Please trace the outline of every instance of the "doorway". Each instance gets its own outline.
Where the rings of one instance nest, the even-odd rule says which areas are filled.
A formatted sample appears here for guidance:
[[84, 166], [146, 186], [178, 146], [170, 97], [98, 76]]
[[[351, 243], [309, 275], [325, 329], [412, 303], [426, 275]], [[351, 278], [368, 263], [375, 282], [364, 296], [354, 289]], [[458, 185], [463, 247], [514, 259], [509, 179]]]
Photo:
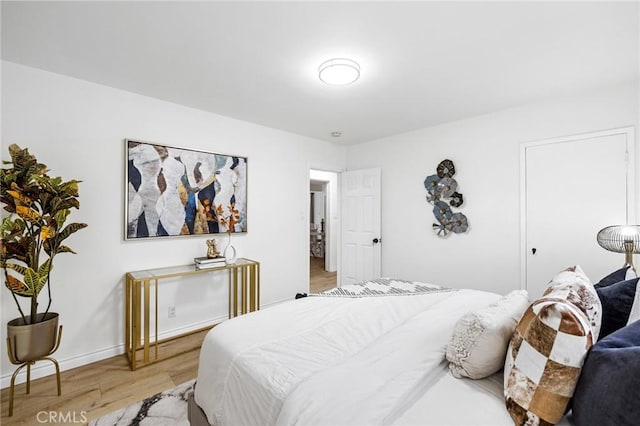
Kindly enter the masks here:
[[336, 225], [338, 216], [337, 196], [338, 192], [338, 173], [315, 170], [310, 170], [309, 181], [309, 267], [310, 278], [309, 292], [314, 293], [337, 287], [337, 251], [338, 229]]

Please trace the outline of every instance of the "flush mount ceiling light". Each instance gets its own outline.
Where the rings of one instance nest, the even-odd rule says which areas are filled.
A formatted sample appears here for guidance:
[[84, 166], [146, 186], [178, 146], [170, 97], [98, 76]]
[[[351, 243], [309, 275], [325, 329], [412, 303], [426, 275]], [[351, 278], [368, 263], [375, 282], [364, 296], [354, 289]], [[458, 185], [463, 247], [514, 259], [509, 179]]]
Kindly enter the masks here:
[[358, 63], [352, 60], [344, 58], [336, 58], [323, 62], [319, 67], [319, 76], [320, 80], [327, 84], [339, 86], [351, 84], [359, 78], [360, 74], [360, 67]]

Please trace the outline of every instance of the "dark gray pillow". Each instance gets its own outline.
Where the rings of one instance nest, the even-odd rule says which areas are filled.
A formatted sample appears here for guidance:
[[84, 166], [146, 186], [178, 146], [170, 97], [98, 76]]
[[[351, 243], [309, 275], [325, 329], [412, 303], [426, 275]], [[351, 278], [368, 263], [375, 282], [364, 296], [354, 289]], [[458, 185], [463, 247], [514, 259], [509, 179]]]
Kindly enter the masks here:
[[623, 281], [625, 281], [627, 276], [627, 272], [630, 267], [626, 266], [611, 273], [605, 277], [600, 280], [600, 281], [593, 286], [597, 287], [604, 287]]
[[623, 327], [627, 324], [632, 309], [636, 291], [637, 283], [640, 278], [636, 278], [629, 280], [620, 282], [603, 287], [595, 288], [602, 305], [602, 314], [601, 327], [599, 337], [601, 339]]
[[586, 358], [573, 398], [572, 408], [574, 421], [577, 426], [604, 425], [629, 426], [638, 424], [640, 417], [640, 388], [639, 384], [640, 376], [640, 321], [636, 321], [601, 340], [592, 347]]

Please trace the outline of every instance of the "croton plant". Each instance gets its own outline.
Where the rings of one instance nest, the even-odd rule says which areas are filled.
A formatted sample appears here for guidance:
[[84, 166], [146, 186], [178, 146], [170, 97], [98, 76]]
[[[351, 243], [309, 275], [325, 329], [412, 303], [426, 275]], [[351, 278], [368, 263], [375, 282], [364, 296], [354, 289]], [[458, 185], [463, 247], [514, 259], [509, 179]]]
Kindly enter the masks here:
[[[7, 214], [3, 219], [1, 226], [2, 239], [1, 244], [0, 265], [3, 269], [6, 287], [10, 290], [24, 323], [29, 324], [46, 318], [52, 302], [50, 276], [53, 266], [54, 257], [61, 253], [75, 253], [72, 249], [62, 243], [71, 235], [88, 225], [84, 223], [70, 223], [65, 225], [72, 208], [79, 208], [78, 180], [63, 181], [61, 177], [49, 177], [46, 164], [42, 164], [26, 149], [22, 149], [13, 143], [8, 149], [12, 160], [2, 162], [9, 167], [0, 169], [1, 201]], [[38, 315], [38, 296], [46, 285], [48, 292], [48, 303], [44, 315]], [[30, 298], [30, 316], [25, 315], [17, 297]]]

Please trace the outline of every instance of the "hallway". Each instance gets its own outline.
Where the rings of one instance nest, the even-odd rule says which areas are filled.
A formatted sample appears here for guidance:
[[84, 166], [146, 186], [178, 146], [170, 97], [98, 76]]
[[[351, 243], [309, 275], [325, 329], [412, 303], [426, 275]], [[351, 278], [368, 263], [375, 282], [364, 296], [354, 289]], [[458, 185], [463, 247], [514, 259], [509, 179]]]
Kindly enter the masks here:
[[336, 287], [337, 283], [337, 272], [328, 272], [324, 270], [324, 265], [325, 259], [323, 258], [310, 257], [310, 293], [316, 293]]

